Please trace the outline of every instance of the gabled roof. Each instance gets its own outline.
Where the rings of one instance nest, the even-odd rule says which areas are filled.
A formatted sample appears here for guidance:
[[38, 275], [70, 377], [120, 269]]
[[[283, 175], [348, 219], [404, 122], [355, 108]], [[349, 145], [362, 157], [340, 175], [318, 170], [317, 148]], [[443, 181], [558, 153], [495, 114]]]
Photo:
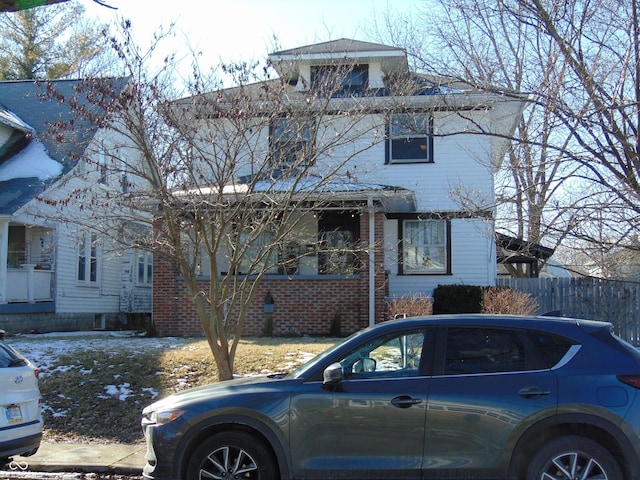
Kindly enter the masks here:
[[[31, 178], [20, 175], [0, 182], [0, 214], [11, 214], [32, 199], [73, 168], [95, 134], [98, 128], [92, 121], [79, 117], [76, 113], [78, 107], [98, 112], [98, 108], [86, 97], [91, 88], [86, 87], [86, 80], [65, 80], [43, 81], [28, 80], [0, 82], [0, 121], [15, 131], [10, 143], [0, 157], [0, 165], [7, 165], [19, 155], [23, 155], [36, 144], [40, 146], [29, 151], [36, 152], [38, 157], [33, 159], [36, 163], [54, 161], [61, 165], [58, 174], [44, 179], [36, 172]], [[118, 94], [127, 83], [127, 79], [106, 79], [98, 81], [108, 83], [110, 89]], [[47, 94], [49, 90], [55, 92], [58, 98], [54, 99]], [[74, 109], [67, 100], [72, 100], [79, 106]], [[55, 127], [63, 123], [65, 127]]]

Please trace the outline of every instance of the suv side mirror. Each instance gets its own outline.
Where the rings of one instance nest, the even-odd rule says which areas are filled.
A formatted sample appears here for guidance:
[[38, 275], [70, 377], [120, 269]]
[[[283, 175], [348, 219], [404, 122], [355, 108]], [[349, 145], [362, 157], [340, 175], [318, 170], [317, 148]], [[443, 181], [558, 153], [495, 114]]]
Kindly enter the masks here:
[[335, 388], [339, 384], [340, 384], [343, 378], [343, 373], [341, 364], [336, 362], [330, 365], [324, 370], [323, 375], [323, 388], [327, 389], [331, 389]]

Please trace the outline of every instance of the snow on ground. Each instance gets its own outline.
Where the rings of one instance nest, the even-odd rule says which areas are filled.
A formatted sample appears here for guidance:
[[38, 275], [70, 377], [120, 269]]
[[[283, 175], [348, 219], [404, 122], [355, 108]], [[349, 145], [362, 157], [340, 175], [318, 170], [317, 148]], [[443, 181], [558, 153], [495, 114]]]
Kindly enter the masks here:
[[[160, 351], [182, 347], [187, 343], [188, 339], [170, 337], [154, 338], [138, 336], [132, 332], [88, 332], [58, 332], [43, 334], [18, 334], [6, 338], [6, 342], [18, 351], [39, 369], [41, 378], [63, 372], [78, 367], [71, 365], [57, 365], [58, 359], [62, 356], [72, 354], [78, 351], [95, 349], [105, 351], [113, 350], [115, 352], [122, 350], [123, 339], [126, 339], [126, 345], [132, 355], [143, 352]], [[128, 382], [117, 385], [105, 385], [105, 397], [115, 397], [122, 401], [133, 393]], [[159, 393], [150, 388], [142, 389], [153, 398], [157, 397]], [[91, 374], [93, 370], [83, 369], [80, 373]], [[54, 416], [64, 415], [64, 412], [52, 412]]]
[[69, 367], [59, 366], [52, 371], [53, 366], [60, 356], [71, 354], [77, 351], [94, 349], [107, 350], [111, 348], [116, 351], [122, 348], [122, 340], [126, 338], [126, 344], [133, 354], [158, 350], [166, 350], [181, 347], [186, 343], [187, 339], [170, 337], [156, 338], [137, 336], [132, 332], [88, 332], [58, 332], [42, 334], [18, 334], [7, 338], [5, 342], [12, 346], [39, 368], [41, 376], [46, 376]]

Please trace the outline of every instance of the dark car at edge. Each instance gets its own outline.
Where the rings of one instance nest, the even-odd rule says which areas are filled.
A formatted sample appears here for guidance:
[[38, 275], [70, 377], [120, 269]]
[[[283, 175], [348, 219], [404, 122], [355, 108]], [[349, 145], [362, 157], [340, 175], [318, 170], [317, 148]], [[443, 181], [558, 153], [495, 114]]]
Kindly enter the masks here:
[[146, 463], [142, 475], [148, 479], [367, 479], [451, 479], [456, 478], [546, 480], [554, 479], [581, 480], [634, 480], [640, 478], [640, 352], [613, 334], [610, 323], [561, 318], [488, 315], [438, 315], [385, 322], [352, 335], [288, 375], [237, 379], [188, 390], [158, 401], [143, 410], [142, 424], [147, 443]]

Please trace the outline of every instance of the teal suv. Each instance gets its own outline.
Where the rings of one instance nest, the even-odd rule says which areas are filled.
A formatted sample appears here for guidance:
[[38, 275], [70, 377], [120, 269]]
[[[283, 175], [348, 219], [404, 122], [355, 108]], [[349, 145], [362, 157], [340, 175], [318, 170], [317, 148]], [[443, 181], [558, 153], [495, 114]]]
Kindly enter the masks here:
[[385, 322], [352, 335], [288, 375], [274, 375], [267, 378], [244, 378], [189, 390], [161, 400], [143, 409], [142, 427], [148, 444], [143, 477], [156, 480], [245, 479], [444, 479], [465, 478], [543, 480], [635, 480], [640, 478], [640, 352], [612, 334], [609, 323], [573, 319], [487, 315], [453, 315], [415, 318]]

